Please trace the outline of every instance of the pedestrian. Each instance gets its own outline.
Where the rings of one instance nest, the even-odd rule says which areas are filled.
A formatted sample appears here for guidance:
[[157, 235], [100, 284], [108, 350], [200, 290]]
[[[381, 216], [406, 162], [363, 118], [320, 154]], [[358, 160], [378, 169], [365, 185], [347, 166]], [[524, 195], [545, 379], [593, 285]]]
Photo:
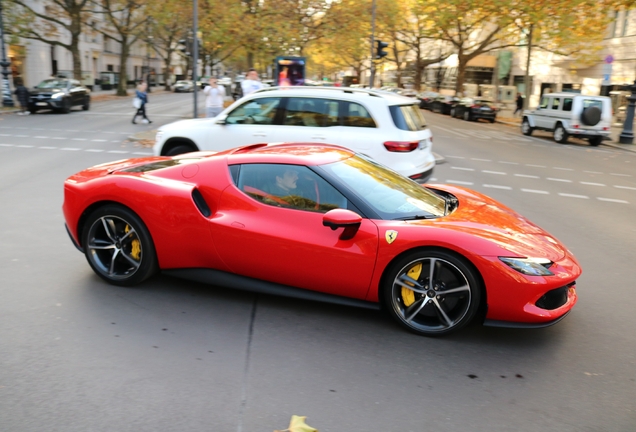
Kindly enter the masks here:
[[241, 86], [243, 97], [248, 95], [262, 88], [263, 88], [263, 84], [260, 82], [258, 74], [255, 69], [251, 68], [246, 75], [246, 79], [241, 82]]
[[206, 108], [206, 117], [210, 118], [215, 117], [220, 114], [223, 109], [223, 105], [225, 97], [225, 91], [224, 87], [218, 85], [216, 76], [209, 79], [209, 85], [204, 88], [203, 92], [206, 96], [205, 104]]
[[136, 92], [136, 97], [141, 101], [139, 106], [132, 120], [132, 124], [136, 124], [136, 120], [137, 116], [142, 115], [142, 123], [148, 124], [153, 122], [146, 117], [146, 111], [145, 107], [148, 102], [148, 99], [146, 91], [147, 89], [147, 83], [143, 81], [138, 85]]
[[28, 115], [31, 113], [28, 109], [29, 101], [30, 97], [28, 89], [23, 85], [23, 80], [20, 78], [16, 78], [15, 81], [16, 89], [13, 93], [17, 96], [21, 109], [18, 115]]
[[516, 108], [513, 114], [513, 116], [517, 116], [516, 115], [519, 111], [520, 115], [521, 115], [523, 108], [524, 103], [524, 99], [521, 94], [521, 93], [518, 92], [517, 94], [516, 101]]

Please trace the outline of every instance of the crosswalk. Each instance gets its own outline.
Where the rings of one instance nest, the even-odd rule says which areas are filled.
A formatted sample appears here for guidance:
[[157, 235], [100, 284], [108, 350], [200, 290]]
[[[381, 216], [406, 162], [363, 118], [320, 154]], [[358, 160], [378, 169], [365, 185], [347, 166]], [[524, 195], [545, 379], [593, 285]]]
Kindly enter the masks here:
[[523, 142], [529, 143], [534, 141], [530, 138], [525, 137], [519, 132], [516, 133], [512, 132], [500, 131], [481, 129], [453, 129], [442, 127], [438, 125], [432, 126], [435, 136], [446, 138], [454, 137], [467, 138], [474, 138], [484, 140], [506, 141]]

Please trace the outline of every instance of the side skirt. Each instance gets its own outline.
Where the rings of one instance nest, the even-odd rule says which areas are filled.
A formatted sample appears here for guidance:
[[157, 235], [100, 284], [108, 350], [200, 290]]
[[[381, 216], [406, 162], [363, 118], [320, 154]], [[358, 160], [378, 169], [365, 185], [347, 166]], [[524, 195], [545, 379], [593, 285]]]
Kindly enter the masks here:
[[484, 326], [506, 328], [526, 329], [530, 329], [543, 328], [551, 326], [557, 323], [566, 317], [569, 313], [569, 311], [563, 315], [554, 320], [548, 322], [540, 323], [521, 323], [505, 321], [494, 320], [490, 320], [486, 319], [483, 323]]
[[162, 273], [171, 276], [226, 288], [235, 289], [265, 294], [297, 298], [307, 300], [357, 307], [374, 310], [380, 310], [380, 304], [356, 299], [337, 296], [259, 280], [216, 270], [201, 268], [191, 268], [189, 269], [177, 269], [163, 270]]

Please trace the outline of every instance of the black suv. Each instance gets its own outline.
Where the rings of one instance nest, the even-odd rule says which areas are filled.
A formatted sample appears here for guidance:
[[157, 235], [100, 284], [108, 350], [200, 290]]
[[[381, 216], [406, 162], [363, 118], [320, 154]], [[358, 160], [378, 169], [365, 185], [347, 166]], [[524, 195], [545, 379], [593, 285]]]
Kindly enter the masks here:
[[30, 92], [29, 109], [30, 113], [35, 113], [41, 109], [50, 109], [64, 113], [69, 113], [73, 106], [81, 106], [83, 110], [89, 110], [90, 104], [90, 90], [74, 79], [56, 78], [51, 78], [41, 82]]

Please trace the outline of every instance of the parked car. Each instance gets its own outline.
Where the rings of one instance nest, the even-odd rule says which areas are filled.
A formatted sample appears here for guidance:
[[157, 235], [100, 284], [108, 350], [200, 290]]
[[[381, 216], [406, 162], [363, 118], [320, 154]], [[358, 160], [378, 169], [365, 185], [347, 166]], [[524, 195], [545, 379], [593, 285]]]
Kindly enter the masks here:
[[417, 92], [413, 89], [401, 89], [396, 93], [398, 94], [406, 97], [413, 98], [417, 98]]
[[565, 317], [577, 302], [576, 281], [582, 272], [578, 262], [565, 245], [521, 215], [483, 194], [451, 184], [423, 187], [366, 157], [339, 146], [289, 143], [276, 145], [258, 144], [217, 153], [202, 152], [173, 157], [149, 157], [101, 164], [73, 175], [65, 182], [63, 211], [68, 235], [97, 275], [112, 285], [135, 286], [159, 272], [220, 287], [295, 297], [300, 311], [304, 300], [314, 300], [375, 309], [383, 307], [399, 325], [416, 334], [434, 336], [452, 333], [477, 318], [486, 325], [534, 329], [555, 324]]
[[439, 97], [439, 93], [435, 92], [427, 91], [426, 92], [422, 92], [417, 96], [420, 101], [419, 107], [422, 109], [432, 110], [432, 102], [438, 95]]
[[433, 99], [430, 104], [431, 108], [431, 111], [438, 113], [449, 115], [451, 108], [460, 100], [456, 97], [445, 95], [439, 95]]
[[612, 106], [610, 97], [567, 93], [550, 93], [542, 96], [539, 106], [535, 109], [524, 111], [521, 128], [523, 135], [531, 135], [534, 130], [544, 130], [552, 132], [555, 141], [559, 143], [565, 143], [570, 136], [587, 139], [592, 146], [600, 145], [604, 137], [609, 137], [612, 120]]
[[401, 96], [373, 90], [331, 87], [313, 87], [295, 86], [285, 89], [271, 88], [261, 89], [235, 102], [214, 119], [199, 119], [183, 120], [163, 126], [158, 129], [154, 151], [156, 155], [173, 155], [200, 150], [220, 151], [238, 146], [266, 142], [294, 141], [310, 143], [314, 142], [338, 144], [362, 153], [406, 176], [423, 181], [430, 177], [436, 164], [432, 151], [432, 134], [415, 100]]
[[74, 106], [81, 106], [84, 111], [89, 110], [90, 106], [90, 90], [75, 79], [57, 78], [51, 78], [40, 82], [34, 89], [29, 92], [30, 96], [28, 110], [33, 114], [42, 109], [51, 109], [58, 112], [65, 113], [69, 113]]
[[194, 90], [193, 82], [192, 81], [184, 80], [178, 80], [175, 84], [173, 88], [174, 93], [175, 92], [193, 92]]
[[496, 119], [497, 108], [492, 100], [484, 98], [463, 98], [450, 109], [450, 116], [456, 118], [462, 118], [467, 121], [473, 121], [481, 119], [484, 119], [494, 123]]

